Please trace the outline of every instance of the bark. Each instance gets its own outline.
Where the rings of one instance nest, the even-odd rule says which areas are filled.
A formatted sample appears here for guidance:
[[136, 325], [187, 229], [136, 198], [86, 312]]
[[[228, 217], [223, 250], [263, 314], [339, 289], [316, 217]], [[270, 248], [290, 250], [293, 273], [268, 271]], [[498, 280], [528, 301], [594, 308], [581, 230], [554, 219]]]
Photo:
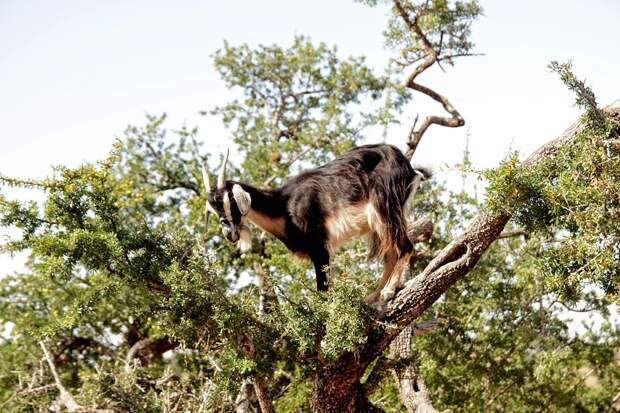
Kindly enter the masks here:
[[257, 376], [254, 380], [254, 390], [262, 413], [275, 413], [272, 400], [271, 395], [267, 386], [263, 379]]
[[[377, 317], [369, 329], [367, 342], [355, 353], [345, 353], [331, 365], [323, 366], [317, 373], [313, 398], [313, 407], [315, 412], [363, 412], [369, 405], [359, 380], [367, 366], [388, 347], [391, 342], [408, 326], [436, 301], [449, 287], [468, 274], [491, 244], [499, 237], [511, 216], [507, 213], [492, 213], [483, 210], [462, 234], [439, 252], [423, 271], [406, 284], [405, 288], [398, 293]], [[544, 159], [551, 156], [562, 146], [570, 143], [585, 126], [579, 121], [572, 125], [559, 137], [542, 146], [528, 157], [521, 165], [526, 168], [533, 167]], [[620, 120], [620, 99], [603, 110], [607, 115]]]
[[256, 413], [257, 411], [254, 406], [258, 403], [252, 382], [246, 379], [241, 385], [235, 401], [235, 413]]
[[[429, 392], [419, 374], [415, 360], [412, 358], [411, 341], [414, 331], [414, 326], [410, 325], [403, 330], [395, 340], [391, 343], [390, 348], [391, 358], [399, 362], [393, 370], [393, 374], [399, 391], [399, 397], [409, 413], [438, 413], [439, 411], [434, 408]], [[448, 413], [452, 410], [447, 410], [442, 413]]]

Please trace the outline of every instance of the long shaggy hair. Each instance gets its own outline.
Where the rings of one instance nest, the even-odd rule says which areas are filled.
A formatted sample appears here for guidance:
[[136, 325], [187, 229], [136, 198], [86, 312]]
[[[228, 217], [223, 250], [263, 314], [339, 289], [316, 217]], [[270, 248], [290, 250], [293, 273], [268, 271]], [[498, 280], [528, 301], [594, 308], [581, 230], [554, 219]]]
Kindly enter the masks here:
[[[327, 273], [324, 268], [329, 264], [329, 255], [342, 243], [366, 234], [370, 235], [369, 257], [383, 257], [386, 264], [382, 285], [386, 284], [408, 259], [414, 247], [407, 236], [407, 226], [404, 208], [408, 199], [422, 181], [431, 175], [425, 168], [413, 168], [399, 149], [391, 145], [376, 144], [357, 147], [328, 163], [317, 168], [303, 172], [276, 189], [258, 189], [240, 182], [224, 180], [222, 172], [218, 181], [218, 188], [212, 191], [208, 185], [208, 178], [205, 173], [208, 195], [207, 210], [218, 214], [226, 237], [235, 242], [242, 239], [244, 246], [248, 245], [246, 218], [280, 239], [295, 255], [308, 257], [313, 261], [317, 274], [317, 285], [320, 290], [326, 289]], [[393, 291], [397, 285], [393, 281], [388, 284]]]

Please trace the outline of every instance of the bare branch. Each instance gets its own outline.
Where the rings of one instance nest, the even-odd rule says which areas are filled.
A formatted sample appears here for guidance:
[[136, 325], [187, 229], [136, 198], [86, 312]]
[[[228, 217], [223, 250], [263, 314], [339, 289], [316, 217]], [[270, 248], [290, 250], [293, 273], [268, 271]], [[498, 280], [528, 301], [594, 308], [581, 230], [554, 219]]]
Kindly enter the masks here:
[[46, 360], [53, 377], [55, 383], [55, 387], [59, 390], [60, 394], [53, 406], [49, 407], [51, 411], [61, 411], [63, 406], [70, 413], [90, 412], [99, 413], [113, 413], [113, 411], [108, 409], [92, 409], [86, 408], [77, 403], [72, 395], [67, 390], [62, 383], [59, 376], [54, 362], [44, 342], [39, 340], [40, 347], [42, 348]]
[[240, 386], [240, 390], [235, 400], [235, 413], [253, 413], [256, 411], [253, 406], [259, 402], [256, 399], [256, 395], [254, 391], [254, 387], [249, 380], [245, 380]]
[[[394, 360], [403, 362], [403, 364], [397, 364], [393, 370], [393, 375], [396, 381], [400, 398], [409, 413], [439, 413], [434, 407], [428, 391], [418, 372], [417, 366], [414, 359], [412, 359], [411, 340], [413, 333], [413, 328], [410, 326], [404, 329], [394, 341], [390, 344], [390, 357]], [[448, 410], [443, 413], [452, 412]]]
[[254, 389], [262, 413], [276, 413], [274, 408], [270, 393], [266, 384], [262, 378], [258, 377], [253, 380], [254, 382]]
[[[394, 0], [394, 4], [399, 14], [411, 32], [419, 39], [426, 54], [419, 65], [415, 67], [413, 71], [408, 77], [405, 83], [405, 87], [421, 92], [442, 105], [445, 110], [452, 116], [448, 117], [432, 116], [427, 116], [422, 123], [416, 130], [417, 119], [410, 131], [407, 144], [408, 148], [405, 154], [406, 158], [411, 160], [416, 149], [422, 137], [426, 131], [431, 125], [435, 124], [447, 127], [458, 127], [463, 126], [465, 122], [463, 118], [457, 110], [446, 97], [425, 86], [420, 84], [415, 81], [418, 76], [434, 64], [439, 63], [440, 59], [437, 52], [421, 29], [418, 23], [419, 14], [412, 20], [407, 12], [399, 0]], [[442, 57], [441, 60], [450, 60], [446, 57]], [[459, 57], [455, 55], [451, 57]]]
[[[430, 396], [422, 380], [419, 375], [417, 366], [415, 360], [412, 356], [411, 341], [413, 336], [417, 336], [425, 334], [433, 330], [439, 323], [439, 319], [434, 319], [415, 325], [411, 324], [403, 329], [401, 332], [390, 345], [390, 357], [395, 363], [392, 372], [398, 388], [400, 400], [406, 408], [409, 413], [438, 413], [433, 406]], [[406, 278], [410, 272], [403, 273], [404, 281], [408, 281]]]
[[78, 404], [70, 393], [66, 389], [62, 383], [58, 374], [53, 360], [46, 346], [43, 341], [38, 342], [44, 353], [45, 358], [47, 362], [54, 380], [56, 386], [60, 393], [59, 397], [55, 402], [65, 407], [69, 412], [76, 412], [84, 409]]
[[[362, 352], [364, 357], [371, 361], [399, 334], [400, 330], [406, 327], [429, 307], [452, 285], [468, 273], [487, 249], [501, 234], [505, 225], [512, 216], [508, 213], [493, 214], [483, 210], [464, 232], [436, 255], [423, 271], [407, 283], [406, 287], [397, 294], [393, 300], [389, 302], [380, 316], [381, 324], [377, 324], [370, 333], [367, 344]], [[534, 152], [522, 163], [522, 167], [527, 168], [533, 167], [547, 157], [551, 156], [562, 146], [570, 143], [585, 126], [579, 121], [572, 125], [559, 137], [547, 143]], [[604, 109], [609, 116], [620, 116], [620, 100]], [[384, 322], [399, 327], [385, 330]]]

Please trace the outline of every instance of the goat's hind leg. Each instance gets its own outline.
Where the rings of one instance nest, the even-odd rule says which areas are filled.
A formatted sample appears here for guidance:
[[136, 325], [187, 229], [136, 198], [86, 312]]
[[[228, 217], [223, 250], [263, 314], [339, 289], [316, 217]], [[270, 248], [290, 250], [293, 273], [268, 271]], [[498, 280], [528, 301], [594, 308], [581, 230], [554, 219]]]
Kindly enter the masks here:
[[406, 239], [401, 240], [400, 247], [398, 252], [393, 252], [397, 258], [390, 274], [380, 293], [380, 301], [387, 301], [394, 297], [398, 289], [401, 285], [401, 280], [403, 273], [407, 270], [413, 251], [413, 245], [407, 237]]

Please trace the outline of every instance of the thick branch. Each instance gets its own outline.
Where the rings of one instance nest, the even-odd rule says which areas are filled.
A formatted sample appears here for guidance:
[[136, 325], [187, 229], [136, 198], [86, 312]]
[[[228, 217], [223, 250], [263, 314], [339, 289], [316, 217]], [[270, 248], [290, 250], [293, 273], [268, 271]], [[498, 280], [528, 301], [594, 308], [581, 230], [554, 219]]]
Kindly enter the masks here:
[[[430, 396], [424, 383], [419, 375], [417, 365], [412, 353], [411, 342], [413, 336], [426, 334], [434, 329], [440, 321], [436, 319], [415, 325], [411, 324], [403, 329], [393, 342], [390, 345], [390, 357], [395, 363], [392, 371], [399, 393], [400, 400], [406, 408], [409, 413], [438, 413], [434, 407]], [[409, 272], [405, 272], [403, 276], [406, 277]], [[406, 278], [402, 281], [408, 282]]]
[[[477, 216], [463, 233], [437, 254], [424, 270], [410, 281], [405, 286], [376, 318], [370, 326], [366, 343], [358, 351], [345, 353], [337, 361], [321, 367], [317, 374], [313, 399], [313, 409], [317, 413], [367, 411], [367, 396], [363, 391], [359, 381], [364, 371], [388, 346], [400, 333], [435, 302], [449, 287], [468, 274], [491, 244], [499, 237], [511, 216], [509, 213], [492, 213], [484, 211]], [[577, 123], [573, 125], [558, 138], [545, 145], [528, 157], [521, 165], [525, 168], [533, 167], [542, 160], [552, 155], [563, 145], [570, 143], [584, 126]], [[620, 119], [620, 100], [605, 110], [609, 115]]]
[[439, 413], [433, 406], [431, 398], [425, 385], [419, 375], [416, 363], [412, 358], [411, 344], [411, 340], [413, 333], [413, 326], [411, 325], [404, 329], [396, 339], [390, 344], [390, 357], [395, 361], [400, 362], [393, 370], [393, 374], [397, 384], [400, 398], [409, 413]]
[[[498, 238], [511, 215], [507, 213], [494, 214], [484, 210], [474, 219], [465, 232], [440, 251], [421, 273], [408, 282], [405, 288], [397, 294], [380, 316], [380, 322], [371, 329], [367, 343], [360, 353], [363, 360], [361, 366], [365, 366], [377, 357], [400, 332], [404, 328], [410, 324], [435, 302], [450, 286], [468, 274], [494, 240]], [[579, 121], [572, 125], [559, 137], [542, 146], [528, 157], [521, 165], [526, 168], [533, 167], [544, 159], [552, 155], [562, 146], [570, 143], [585, 126]], [[620, 100], [604, 109], [607, 115], [616, 117], [620, 116]], [[385, 328], [390, 324], [393, 328]]]

